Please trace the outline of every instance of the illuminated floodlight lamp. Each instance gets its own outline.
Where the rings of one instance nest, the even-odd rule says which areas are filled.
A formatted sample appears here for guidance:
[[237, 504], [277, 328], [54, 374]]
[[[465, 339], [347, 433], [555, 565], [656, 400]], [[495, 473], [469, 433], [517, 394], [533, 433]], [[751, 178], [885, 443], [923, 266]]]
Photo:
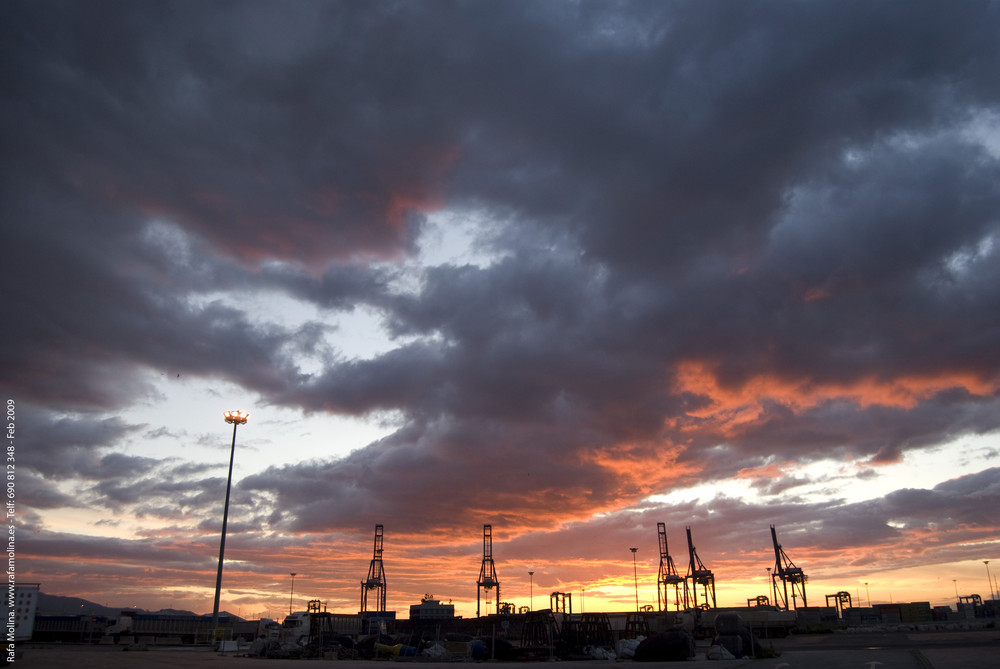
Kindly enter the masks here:
[[224, 418], [226, 423], [235, 424], [246, 424], [249, 414], [249, 413], [236, 410], [232, 411], [224, 411]]

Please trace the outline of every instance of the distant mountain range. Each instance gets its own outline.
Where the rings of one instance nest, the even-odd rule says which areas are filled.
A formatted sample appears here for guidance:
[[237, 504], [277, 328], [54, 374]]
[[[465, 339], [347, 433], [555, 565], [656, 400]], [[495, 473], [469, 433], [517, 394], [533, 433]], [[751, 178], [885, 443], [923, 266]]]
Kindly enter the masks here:
[[[39, 592], [36, 615], [86, 615], [108, 617], [119, 617], [123, 611], [132, 611], [142, 614], [177, 615], [193, 616], [198, 615], [190, 611], [170, 609], [163, 609], [156, 611], [149, 611], [142, 609], [127, 607], [111, 607], [95, 603], [81, 598], [52, 595]], [[222, 617], [233, 615], [226, 612], [219, 612]]]

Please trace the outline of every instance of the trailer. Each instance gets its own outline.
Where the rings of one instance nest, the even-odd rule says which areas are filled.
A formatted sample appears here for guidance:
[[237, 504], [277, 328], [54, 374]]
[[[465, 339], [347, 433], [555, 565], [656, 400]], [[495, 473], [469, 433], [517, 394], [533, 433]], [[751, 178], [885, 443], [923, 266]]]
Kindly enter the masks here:
[[255, 621], [251, 623], [253, 630], [243, 629], [245, 621], [230, 617], [220, 617], [218, 626], [214, 625], [212, 618], [207, 616], [164, 614], [148, 614], [131, 611], [123, 611], [105, 630], [102, 642], [107, 644], [132, 643], [189, 644], [209, 643], [218, 638], [220, 629], [227, 638], [233, 638], [239, 624], [241, 628], [237, 631], [244, 633], [255, 631], [257, 626]]

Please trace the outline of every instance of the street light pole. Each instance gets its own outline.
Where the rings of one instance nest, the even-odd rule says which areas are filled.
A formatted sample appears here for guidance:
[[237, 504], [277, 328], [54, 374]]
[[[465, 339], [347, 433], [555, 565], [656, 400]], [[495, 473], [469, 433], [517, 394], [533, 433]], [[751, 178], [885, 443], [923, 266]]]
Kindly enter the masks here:
[[213, 609], [213, 629], [218, 627], [218, 623], [224, 556], [227, 528], [233, 466], [236, 441], [236, 433], [238, 425], [246, 423], [249, 414], [238, 410], [224, 412], [224, 422], [233, 424], [233, 433], [224, 509], [215, 593]]
[[865, 582], [866, 588], [866, 595], [868, 604], [868, 608], [871, 608], [871, 604], [869, 586], [868, 582]]
[[533, 610], [533, 571], [529, 571], [529, 610]]
[[289, 605], [289, 615], [291, 615], [293, 611], [294, 584], [294, 579], [297, 574], [296, 572], [290, 572], [291, 580], [290, 600]]
[[639, 612], [639, 604], [637, 584], [636, 557], [637, 548], [632, 546], [629, 550], [632, 552], [633, 558], [634, 584], [635, 591], [636, 611]]

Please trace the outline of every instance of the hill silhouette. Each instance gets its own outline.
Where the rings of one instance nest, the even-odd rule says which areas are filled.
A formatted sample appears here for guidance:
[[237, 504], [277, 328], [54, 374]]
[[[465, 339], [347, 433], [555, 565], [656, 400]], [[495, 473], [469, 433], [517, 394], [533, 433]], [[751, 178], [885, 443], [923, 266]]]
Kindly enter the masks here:
[[[82, 598], [54, 595], [40, 592], [38, 596], [37, 615], [88, 615], [108, 617], [119, 617], [123, 611], [131, 611], [141, 614], [176, 615], [192, 616], [197, 614], [187, 610], [163, 609], [152, 611], [126, 606], [112, 606], [99, 604]], [[227, 612], [220, 612], [221, 617], [237, 617]]]

